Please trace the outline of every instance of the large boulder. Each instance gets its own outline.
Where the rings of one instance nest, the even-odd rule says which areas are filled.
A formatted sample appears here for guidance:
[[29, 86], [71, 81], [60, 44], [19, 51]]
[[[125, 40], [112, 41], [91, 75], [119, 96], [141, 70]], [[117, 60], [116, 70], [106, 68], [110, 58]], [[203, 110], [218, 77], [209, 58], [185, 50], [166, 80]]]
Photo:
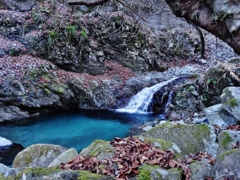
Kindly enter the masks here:
[[166, 122], [168, 123], [161, 124], [154, 127], [150, 130], [142, 134], [143, 137], [154, 138], [159, 138], [169, 142], [174, 143], [179, 147], [181, 151], [181, 155], [186, 155], [192, 153], [196, 153], [200, 151], [204, 151], [211, 152], [211, 154], [216, 154], [216, 148], [215, 138], [216, 140], [215, 134], [214, 134], [209, 126], [204, 124], [177, 124]]
[[18, 153], [13, 162], [13, 165], [12, 165], [14, 168], [19, 167], [48, 167], [49, 164], [61, 154], [67, 150], [67, 148], [58, 145], [46, 144], [36, 144], [31, 146], [30, 146]]
[[221, 103], [220, 95], [222, 94], [224, 88], [231, 86], [239, 86], [240, 84], [239, 73], [239, 69], [237, 65], [238, 61], [240, 60], [229, 63], [222, 63], [218, 62], [218, 64], [208, 70], [206, 75], [199, 78], [196, 85], [198, 86], [198, 90], [202, 97], [203, 102], [207, 107], [210, 106]]

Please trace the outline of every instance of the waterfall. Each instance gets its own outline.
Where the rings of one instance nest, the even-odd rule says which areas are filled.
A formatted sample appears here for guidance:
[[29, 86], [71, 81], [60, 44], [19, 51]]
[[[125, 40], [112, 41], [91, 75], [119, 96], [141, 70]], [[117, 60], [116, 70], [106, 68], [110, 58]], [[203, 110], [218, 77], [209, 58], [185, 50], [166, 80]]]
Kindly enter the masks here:
[[[150, 87], [146, 87], [139, 92], [131, 98], [129, 103], [126, 107], [119, 109], [116, 110], [116, 112], [133, 113], [143, 114], [147, 114], [149, 105], [152, 101], [152, 100], [154, 93], [160, 90], [166, 86], [170, 84], [174, 84], [180, 79], [182, 79], [182, 77], [176, 77], [169, 80], [161, 82], [155, 85]], [[165, 106], [168, 106], [169, 102], [168, 104]]]

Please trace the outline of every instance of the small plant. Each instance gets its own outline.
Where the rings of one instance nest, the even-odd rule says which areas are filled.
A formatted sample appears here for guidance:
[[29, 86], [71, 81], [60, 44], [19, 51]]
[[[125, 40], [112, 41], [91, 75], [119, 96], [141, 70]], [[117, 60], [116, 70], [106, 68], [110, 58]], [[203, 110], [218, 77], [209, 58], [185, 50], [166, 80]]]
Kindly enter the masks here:
[[211, 79], [209, 77], [206, 83], [208, 84], [212, 83], [214, 85], [218, 84], [217, 83], [217, 81], [214, 81]]
[[199, 75], [197, 74], [192, 74], [192, 76], [191, 74], [189, 78], [194, 79], [198, 78]]
[[86, 31], [86, 29], [82, 27], [82, 29], [80, 33], [81, 33], [81, 37], [82, 35], [85, 39], [86, 38], [88, 37]]
[[76, 32], [76, 27], [74, 26], [69, 25], [67, 26], [66, 27], [66, 31], [69, 38], [71, 37], [69, 36], [75, 36]]
[[194, 91], [194, 87], [192, 86], [191, 86], [187, 88], [186, 91], [187, 92], [193, 92]]
[[58, 35], [57, 32], [51, 31], [50, 30], [48, 39], [50, 43], [50, 44], [54, 43]]
[[230, 99], [225, 103], [228, 104], [232, 107], [239, 105], [238, 104], [237, 99], [235, 98], [231, 98], [233, 99]]

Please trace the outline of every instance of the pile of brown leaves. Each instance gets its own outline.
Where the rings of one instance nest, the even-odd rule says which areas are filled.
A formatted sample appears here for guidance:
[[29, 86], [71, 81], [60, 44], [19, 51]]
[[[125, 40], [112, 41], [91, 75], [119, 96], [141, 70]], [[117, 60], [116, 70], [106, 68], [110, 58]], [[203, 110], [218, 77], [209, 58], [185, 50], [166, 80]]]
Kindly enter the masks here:
[[232, 149], [239, 148], [240, 148], [240, 142], [238, 141], [234, 144], [232, 144]]
[[230, 130], [240, 131], [240, 125], [230, 125], [225, 129]]
[[211, 165], [213, 165], [215, 163], [216, 159], [209, 154], [205, 152], [199, 152], [193, 155], [188, 155], [183, 158], [181, 162], [184, 164], [190, 164], [195, 161], [197, 160], [198, 161], [202, 161], [200, 160], [205, 159], [209, 160], [206, 162]]
[[[138, 173], [138, 167], [143, 163], [155, 165], [159, 165], [160, 167], [168, 169], [173, 168], [182, 168], [185, 179], [189, 180], [191, 173], [188, 167], [179, 161], [173, 160], [174, 154], [170, 151], [164, 151], [157, 148], [137, 138], [130, 137], [126, 139], [116, 138], [109, 143], [115, 147], [114, 157], [110, 160], [111, 159], [105, 159], [101, 161], [94, 157], [87, 158], [80, 156], [78, 156], [66, 163], [61, 163], [60, 166], [61, 169], [88, 170], [94, 173], [106, 175], [111, 176], [119, 180], [124, 179], [128, 179], [137, 175]], [[99, 165], [103, 165], [100, 169]]]

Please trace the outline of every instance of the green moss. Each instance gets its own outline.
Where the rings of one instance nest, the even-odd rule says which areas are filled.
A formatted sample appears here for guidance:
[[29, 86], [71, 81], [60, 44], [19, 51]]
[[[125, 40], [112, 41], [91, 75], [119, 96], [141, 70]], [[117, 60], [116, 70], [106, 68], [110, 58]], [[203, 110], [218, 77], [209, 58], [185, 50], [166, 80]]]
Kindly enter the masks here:
[[52, 83], [54, 84], [50, 84], [49, 87], [50, 89], [58, 93], [64, 93], [65, 91], [64, 85], [56, 83]]
[[137, 180], [151, 180], [150, 173], [151, 171], [148, 170], [144, 168], [140, 167], [139, 170], [139, 174], [137, 176]]
[[169, 142], [159, 138], [152, 138], [144, 137], [144, 141], [149, 143], [153, 145], [154, 145], [155, 141], [156, 142], [158, 143], [162, 146], [158, 148], [161, 148], [159, 149], [166, 150], [172, 147], [172, 143]]
[[77, 170], [78, 174], [79, 172], [78, 180], [87, 180], [100, 179], [104, 179], [102, 177], [104, 176], [96, 174], [95, 174], [88, 171], [83, 171]]
[[94, 140], [93, 144], [92, 142], [91, 150], [89, 154], [89, 156], [94, 157], [98, 156], [100, 153], [104, 151], [105, 152], [109, 151], [109, 152], [114, 150], [110, 147], [109, 146], [108, 142], [104, 140], [96, 139], [98, 140]]
[[223, 136], [224, 136], [220, 143], [221, 143], [221, 144], [226, 150], [228, 148], [228, 144], [231, 142], [232, 138], [230, 136], [227, 132], [223, 132]]
[[55, 168], [27, 168], [22, 172], [25, 174], [31, 174], [29, 173], [36, 175], [46, 175], [51, 174], [57, 172], [58, 172], [61, 170], [57, 167], [53, 167]]
[[233, 149], [225, 152], [221, 154], [216, 158], [218, 158], [222, 160], [224, 160], [225, 156], [228, 156], [235, 153], [239, 151], [239, 148], [235, 148], [237, 149]]
[[209, 127], [206, 125], [201, 124], [193, 125], [186, 124], [176, 125], [169, 123], [163, 123], [165, 124], [158, 125], [154, 127], [150, 130], [142, 134], [143, 137], [156, 138], [160, 138], [164, 140], [169, 142], [174, 143], [181, 149], [181, 155], [186, 155], [186, 154], [199, 152], [205, 148], [205, 143], [204, 139], [209, 142], [211, 132]]
[[51, 91], [49, 89], [45, 88], [44, 89], [47, 94], [51, 94]]
[[6, 179], [1, 173], [0, 176], [0, 180], [6, 180]]
[[232, 107], [239, 105], [238, 104], [237, 99], [235, 98], [231, 98], [233, 99], [230, 99], [225, 103], [228, 104]]

